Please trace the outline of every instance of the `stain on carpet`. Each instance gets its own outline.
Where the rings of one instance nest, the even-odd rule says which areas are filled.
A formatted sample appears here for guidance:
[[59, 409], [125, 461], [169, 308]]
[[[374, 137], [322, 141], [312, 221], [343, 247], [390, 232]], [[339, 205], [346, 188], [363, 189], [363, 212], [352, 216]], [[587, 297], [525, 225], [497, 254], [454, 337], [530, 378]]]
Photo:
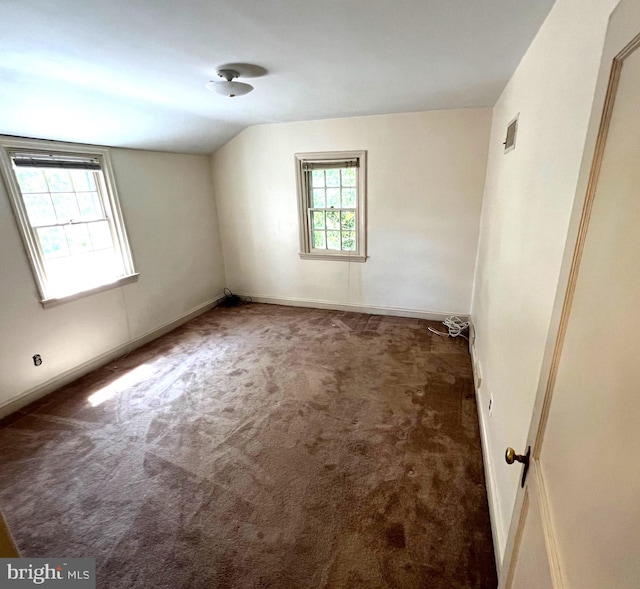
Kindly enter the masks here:
[[99, 588], [335, 589], [418, 588], [439, 589], [496, 588], [496, 578], [470, 362], [465, 340], [440, 337], [429, 332], [423, 320], [254, 304], [230, 309], [216, 308], [126, 357], [92, 373], [6, 419], [0, 429], [0, 505], [23, 556], [96, 557]]

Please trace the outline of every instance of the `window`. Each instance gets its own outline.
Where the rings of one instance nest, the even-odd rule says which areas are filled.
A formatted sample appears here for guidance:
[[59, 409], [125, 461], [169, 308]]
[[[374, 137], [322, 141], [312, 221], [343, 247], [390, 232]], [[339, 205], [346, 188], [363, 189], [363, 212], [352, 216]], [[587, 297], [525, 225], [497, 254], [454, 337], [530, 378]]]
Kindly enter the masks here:
[[295, 154], [298, 184], [298, 196], [300, 223], [300, 258], [307, 259], [337, 260], [366, 262], [366, 151], [350, 151], [348, 152], [304, 153]]
[[16, 217], [44, 306], [83, 293], [133, 280], [136, 276], [117, 196], [107, 149], [14, 139], [0, 141], [0, 161]]

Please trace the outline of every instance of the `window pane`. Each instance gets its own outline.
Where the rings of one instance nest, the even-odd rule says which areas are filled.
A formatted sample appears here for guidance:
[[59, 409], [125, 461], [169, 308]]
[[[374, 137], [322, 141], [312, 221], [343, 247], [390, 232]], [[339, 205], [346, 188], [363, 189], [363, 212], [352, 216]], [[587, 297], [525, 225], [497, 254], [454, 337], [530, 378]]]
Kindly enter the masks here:
[[101, 208], [97, 192], [83, 192], [78, 194], [77, 195], [77, 202], [82, 220], [90, 220], [103, 218], [103, 214]]
[[123, 274], [124, 269], [114, 249], [106, 249], [95, 252], [91, 252], [79, 255], [46, 260], [47, 275], [51, 277], [49, 287], [52, 296], [62, 296], [74, 293], [113, 281]]
[[87, 224], [79, 224], [77, 225], [69, 225], [65, 226], [65, 230], [70, 251], [72, 255], [75, 255], [88, 252], [92, 250], [92, 246]]
[[25, 194], [23, 200], [28, 214], [29, 220], [32, 226], [56, 224], [57, 218], [50, 196], [47, 192], [46, 194]]
[[324, 179], [324, 171], [322, 170], [313, 170], [311, 174], [312, 174], [312, 187], [324, 187], [325, 184]]
[[48, 192], [48, 188], [44, 178], [43, 171], [39, 169], [21, 168], [15, 168], [16, 176], [21, 190], [23, 194], [27, 193]]
[[325, 189], [312, 189], [312, 201], [313, 208], [325, 208]]
[[342, 208], [355, 208], [356, 204], [356, 189], [350, 188], [342, 189]]
[[50, 192], [69, 192], [74, 190], [74, 188], [70, 176], [69, 171], [64, 169], [45, 169], [45, 175]]
[[63, 256], [68, 256], [69, 252], [66, 238], [64, 230], [62, 227], [49, 227], [37, 229], [37, 234], [40, 242], [41, 248], [45, 258], [51, 258]]
[[355, 230], [355, 211], [342, 211], [341, 216], [341, 228], [344, 230]]
[[340, 237], [340, 231], [327, 231], [327, 249], [341, 250]]
[[312, 216], [313, 222], [313, 227], [316, 228], [320, 229], [324, 229], [325, 225], [324, 212], [315, 211]]
[[340, 229], [340, 211], [326, 211], [326, 221], [328, 229]]
[[109, 228], [108, 221], [102, 221], [88, 224], [92, 245], [94, 250], [104, 249], [113, 247], [113, 242], [111, 233]]
[[73, 220], [78, 220], [80, 216], [76, 199], [75, 193], [56, 193], [51, 195], [57, 217], [59, 223], [67, 223]]
[[340, 208], [340, 188], [331, 188], [327, 190], [327, 208], [335, 207], [336, 208]]
[[71, 170], [70, 174], [76, 192], [86, 191], [96, 191], [95, 179], [94, 178], [94, 173], [86, 170]]
[[340, 187], [340, 169], [325, 169], [326, 179], [326, 185], [329, 187]]
[[345, 251], [355, 251], [356, 247], [355, 236], [355, 231], [342, 231], [342, 249]]
[[342, 186], [356, 186], [356, 170], [355, 166], [350, 168], [346, 168], [341, 170], [342, 176]]
[[313, 239], [314, 243], [313, 247], [316, 249], [326, 249], [325, 231], [313, 231]]

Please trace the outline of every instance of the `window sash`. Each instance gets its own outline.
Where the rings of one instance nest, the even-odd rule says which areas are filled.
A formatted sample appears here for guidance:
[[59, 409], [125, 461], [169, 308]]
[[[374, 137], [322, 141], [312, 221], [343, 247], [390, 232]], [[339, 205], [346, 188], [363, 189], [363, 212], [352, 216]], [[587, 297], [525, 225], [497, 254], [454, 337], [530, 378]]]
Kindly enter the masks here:
[[[358, 251], [359, 234], [358, 227], [358, 215], [357, 208], [328, 208], [308, 207], [308, 228], [310, 239], [309, 248], [311, 252], [339, 252], [345, 255], [356, 255]], [[325, 234], [330, 231], [340, 232], [340, 241], [341, 249], [325, 248], [318, 248], [314, 247], [314, 231], [323, 231]], [[322, 228], [316, 228], [313, 224], [313, 212], [336, 212], [340, 213], [340, 221], [338, 229], [328, 228], [325, 220], [325, 226]], [[351, 250], [342, 249], [342, 234], [346, 232], [354, 233], [355, 249]], [[342, 212], [350, 212], [355, 214], [355, 223], [353, 228], [347, 229], [342, 229]]]
[[[96, 193], [98, 197], [98, 204], [100, 209], [98, 217], [93, 217], [89, 220], [75, 220], [46, 224], [41, 224], [35, 223], [28, 217], [30, 226], [35, 229], [46, 227], [61, 226], [72, 224], [93, 222], [96, 221], [112, 221], [107, 212], [108, 207], [105, 201], [105, 194], [106, 188], [101, 167], [99, 170], [87, 169], [92, 174], [95, 190], [75, 190], [75, 185], [73, 186], [74, 190], [62, 191], [51, 191], [49, 183], [45, 178], [47, 186], [47, 190], [26, 193], [22, 192], [19, 181], [17, 181], [21, 198], [24, 202], [25, 196], [38, 195], [47, 195], [52, 199], [55, 194], [74, 194], [77, 202], [78, 195], [85, 194], [92, 194]], [[66, 169], [56, 166], [37, 166], [41, 168]], [[28, 209], [25, 203], [25, 207], [28, 216]], [[81, 169], [75, 167], [71, 169]], [[15, 160], [12, 160], [15, 165]], [[52, 203], [55, 209], [55, 204]]]
[[[101, 167], [96, 170], [92, 168], [65, 167], [54, 165], [48, 166], [37, 166], [53, 169], [87, 169], [93, 173], [102, 214], [102, 218], [83, 221], [62, 222], [50, 225], [49, 227], [59, 227], [63, 228], [70, 225], [76, 225], [87, 224], [92, 222], [107, 221], [113, 247], [116, 266], [122, 271], [121, 275], [113, 277], [117, 279], [126, 275], [126, 266], [122, 254], [122, 250], [109, 208], [109, 201], [105, 197], [107, 192]], [[57, 282], [55, 278], [51, 273], [51, 267], [56, 264], [53, 260], [58, 260], [57, 256], [53, 258], [47, 257], [38, 229], [46, 228], [47, 226], [36, 225], [32, 224], [27, 212], [28, 222], [41, 259], [42, 272], [49, 288]], [[71, 253], [71, 248], [65, 233], [65, 237], [70, 253], [62, 257], [81, 259], [88, 254], [102, 250], [93, 250], [89, 252], [81, 252]], [[21, 198], [24, 204], [25, 195], [22, 191], [18, 182]], [[55, 158], [51, 158], [52, 162], [62, 160]], [[94, 286], [101, 286], [99, 281]], [[49, 191], [49, 195], [56, 194]], [[14, 165], [16, 160], [12, 158]]]

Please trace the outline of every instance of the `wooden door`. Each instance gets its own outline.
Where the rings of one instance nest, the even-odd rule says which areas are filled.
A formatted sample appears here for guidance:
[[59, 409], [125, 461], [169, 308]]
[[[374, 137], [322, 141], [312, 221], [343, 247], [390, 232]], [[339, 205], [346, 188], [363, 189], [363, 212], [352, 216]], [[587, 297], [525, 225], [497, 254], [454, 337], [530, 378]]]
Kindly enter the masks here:
[[518, 494], [500, 581], [500, 589], [638, 589], [640, 583], [640, 0], [623, 0], [611, 17], [606, 39], [599, 89], [605, 100], [593, 157], [589, 170], [589, 181], [570, 260], [566, 291], [559, 309], [558, 333], [548, 351], [550, 360], [537, 401], [529, 437], [531, 455], [527, 479]]

